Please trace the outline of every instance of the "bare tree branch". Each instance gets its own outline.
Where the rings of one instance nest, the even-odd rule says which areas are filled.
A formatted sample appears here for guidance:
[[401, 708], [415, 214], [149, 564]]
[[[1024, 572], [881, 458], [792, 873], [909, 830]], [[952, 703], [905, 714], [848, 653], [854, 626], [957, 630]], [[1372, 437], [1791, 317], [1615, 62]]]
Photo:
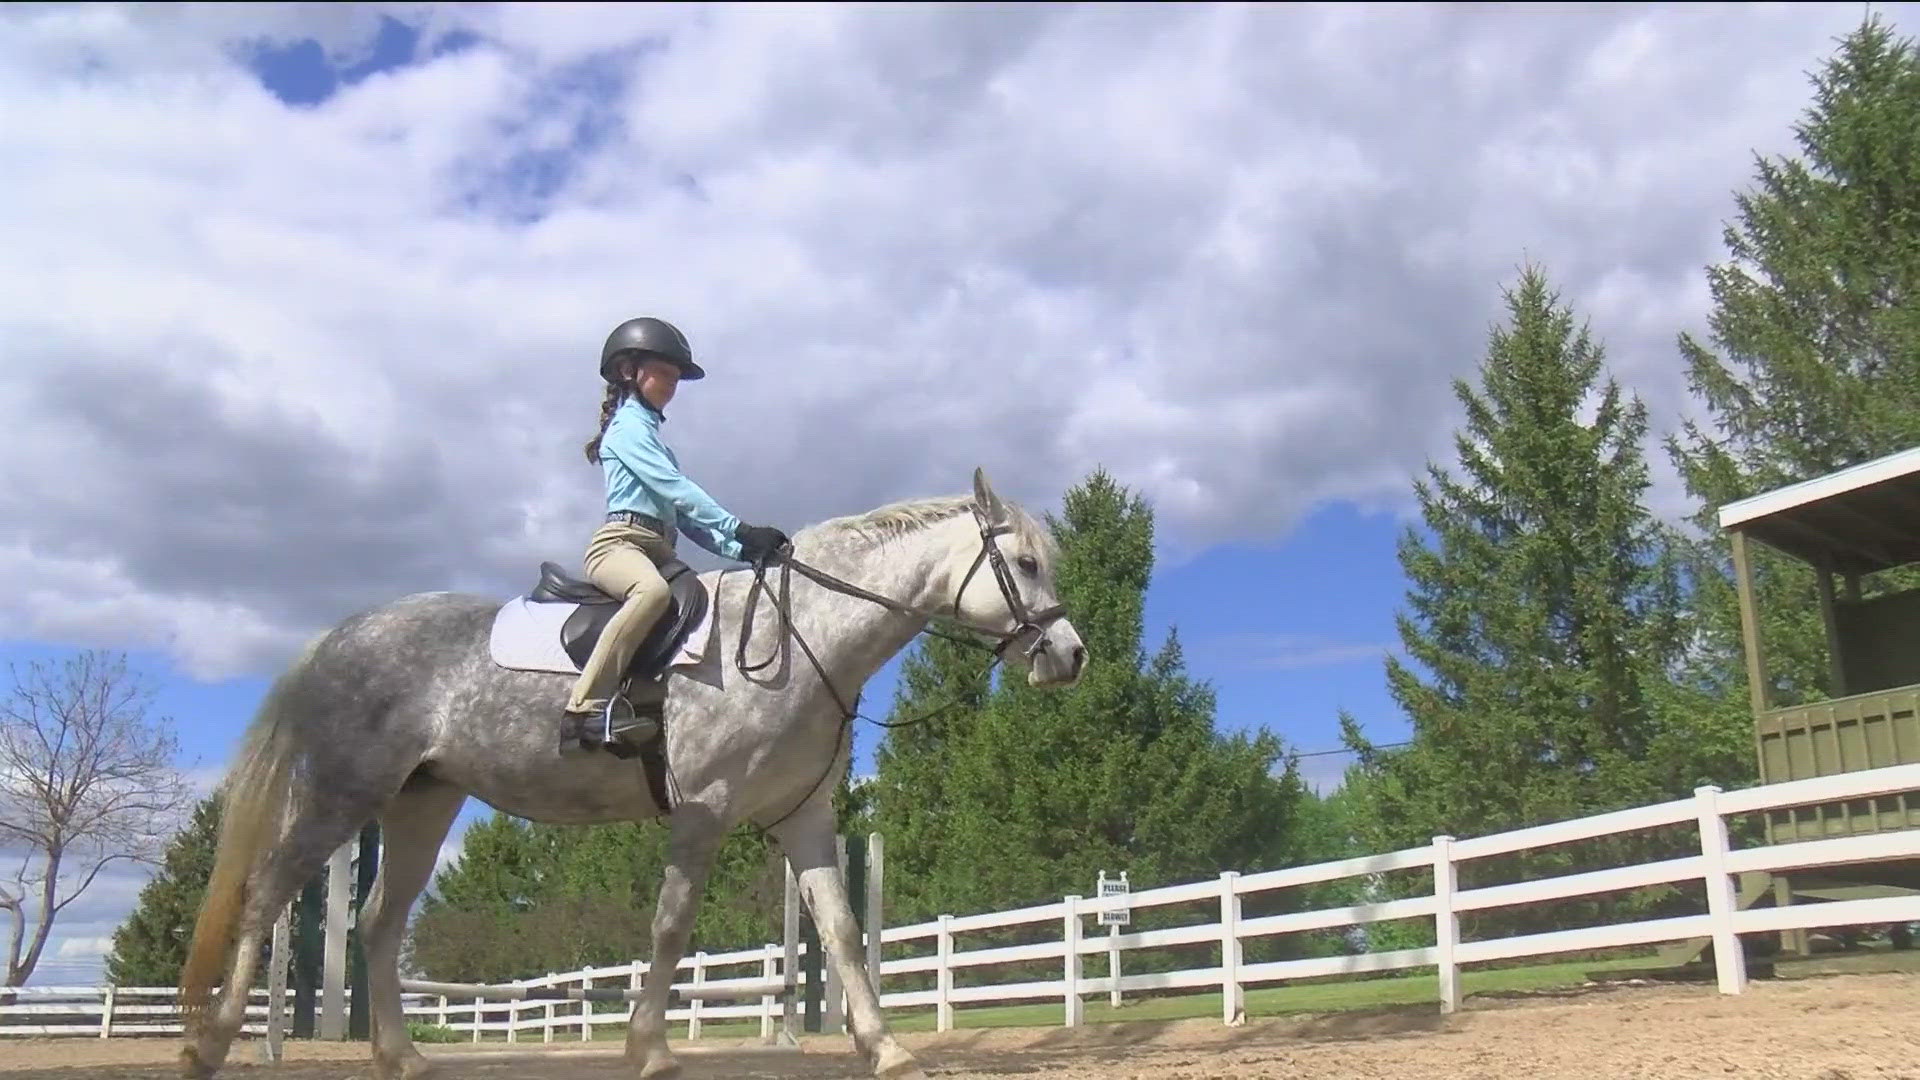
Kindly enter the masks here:
[[189, 802], [190, 788], [173, 760], [177, 746], [167, 718], [148, 719], [151, 689], [127, 671], [124, 658], [88, 651], [57, 665], [34, 662], [23, 672], [9, 664], [12, 687], [0, 700], [0, 838], [19, 859], [13, 877], [19, 889], [0, 891], [0, 908], [11, 913], [13, 927], [6, 955], [6, 985], [22, 985], [38, 963], [58, 914], [88, 889], [107, 866], [120, 861], [154, 862]]
[[116, 861], [133, 860], [133, 856], [122, 852], [116, 852], [98, 858], [84, 876], [78, 885], [73, 887], [63, 898], [54, 903], [53, 908], [55, 912], [62, 910], [84, 893], [103, 868]]
[[24, 894], [0, 893], [0, 907], [4, 907], [10, 914], [11, 927], [8, 950], [6, 957], [9, 971], [11, 971], [19, 955], [24, 937], [25, 925], [25, 915], [23, 903]]

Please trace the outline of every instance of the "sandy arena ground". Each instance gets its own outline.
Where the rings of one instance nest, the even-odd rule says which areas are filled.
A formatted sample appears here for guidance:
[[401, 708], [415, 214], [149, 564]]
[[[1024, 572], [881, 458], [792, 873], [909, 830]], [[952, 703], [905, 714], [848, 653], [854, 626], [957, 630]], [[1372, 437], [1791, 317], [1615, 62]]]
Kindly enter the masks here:
[[[1722, 996], [1710, 986], [1648, 986], [1551, 992], [1504, 999], [1471, 998], [1459, 1014], [1443, 1020], [1432, 1006], [1261, 1021], [1231, 1030], [1212, 1020], [1102, 1025], [1079, 1029], [996, 1029], [902, 1036], [933, 1076], [953, 1080], [1039, 1075], [1075, 1080], [1199, 1080], [1246, 1078], [1509, 1080], [1531, 1074], [1556, 1080], [1687, 1080], [1724, 1077], [1793, 1080], [1920, 1080], [1920, 974], [1883, 972], [1755, 981], [1744, 996]], [[0, 1042], [0, 1073], [8, 1080], [142, 1080], [172, 1076], [173, 1040]], [[632, 1077], [612, 1043], [591, 1046], [427, 1046], [422, 1049], [441, 1063], [446, 1080], [611, 1080]], [[849, 1080], [865, 1075], [845, 1038], [809, 1036], [801, 1051], [762, 1049], [753, 1045], [677, 1044], [688, 1080]], [[364, 1045], [292, 1043], [286, 1064], [259, 1066], [256, 1045], [238, 1045], [224, 1076], [280, 1080], [343, 1080], [368, 1076]]]

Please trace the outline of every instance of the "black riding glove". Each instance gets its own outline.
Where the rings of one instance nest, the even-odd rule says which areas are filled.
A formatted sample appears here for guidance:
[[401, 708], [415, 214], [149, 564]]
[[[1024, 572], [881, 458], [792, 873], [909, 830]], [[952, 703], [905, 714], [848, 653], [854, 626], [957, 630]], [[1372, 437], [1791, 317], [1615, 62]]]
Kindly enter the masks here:
[[741, 544], [743, 557], [748, 561], [758, 561], [774, 555], [789, 542], [789, 538], [779, 529], [742, 523], [735, 531], [735, 539]]

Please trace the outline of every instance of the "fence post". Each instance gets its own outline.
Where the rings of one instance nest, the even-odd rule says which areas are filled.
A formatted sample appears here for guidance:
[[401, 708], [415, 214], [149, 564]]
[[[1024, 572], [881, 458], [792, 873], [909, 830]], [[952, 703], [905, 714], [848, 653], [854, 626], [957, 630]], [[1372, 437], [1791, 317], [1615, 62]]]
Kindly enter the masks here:
[[1079, 992], [1082, 967], [1080, 948], [1082, 937], [1082, 928], [1078, 895], [1064, 896], [1063, 934], [1064, 955], [1063, 959], [1064, 1003], [1063, 1026], [1076, 1027], [1082, 1025], [1083, 1003]]
[[290, 1032], [292, 1038], [312, 1038], [316, 1032], [317, 996], [321, 982], [324, 946], [323, 937], [323, 878], [317, 873], [305, 883], [295, 903], [294, 921], [296, 933], [293, 948], [293, 983], [294, 991]]
[[327, 887], [323, 944], [324, 952], [319, 1037], [324, 1040], [344, 1040], [347, 1036], [347, 941], [351, 894], [351, 863], [354, 854], [353, 845], [350, 841], [334, 850], [327, 861]]
[[481, 1028], [483, 999], [475, 996], [473, 1003], [471, 1043], [479, 1043], [482, 1039], [482, 1033]]
[[[543, 1027], [543, 1042], [550, 1044], [553, 1040], [556, 1002], [550, 999], [545, 1003]], [[554, 973], [549, 972], [545, 981], [545, 985], [552, 985]]]
[[[701, 1016], [703, 1004], [701, 997], [693, 996], [689, 1003], [688, 1040], [700, 1039], [702, 1025]], [[697, 951], [694, 957], [691, 980], [691, 986], [698, 987], [704, 985], [706, 974], [706, 951]]]
[[263, 1060], [268, 1063], [277, 1063], [283, 1059], [286, 1024], [287, 963], [290, 944], [290, 920], [291, 904], [283, 907], [273, 925], [270, 948], [266, 1036], [262, 1051]]
[[1243, 947], [1239, 934], [1242, 900], [1236, 889], [1238, 871], [1221, 872], [1220, 917], [1222, 1020], [1228, 1026], [1240, 1026], [1246, 1022], [1244, 990], [1239, 974], [1243, 958]]
[[[110, 983], [106, 988], [104, 996], [99, 1037], [104, 1040], [111, 1037], [112, 1019], [115, 1005], [116, 987]], [[270, 1026], [269, 1031], [271, 1037], [277, 1037], [277, 1033]]]
[[937, 938], [936, 1001], [936, 1030], [943, 1032], [953, 1028], [953, 1010], [951, 999], [953, 984], [953, 970], [951, 966], [952, 948], [951, 915], [943, 914], [939, 916], [939, 926]]
[[1726, 867], [1730, 846], [1729, 834], [1718, 804], [1721, 788], [1710, 785], [1695, 789], [1698, 811], [1698, 824], [1704, 864], [1703, 872], [1712, 936], [1718, 987], [1722, 994], [1740, 994], [1746, 989], [1747, 975], [1743, 946], [1732, 924], [1737, 902], [1733, 881]]
[[[846, 1030], [843, 989], [838, 968], [826, 954], [824, 935], [816, 934], [821, 952], [820, 968], [822, 972], [822, 1029], [829, 1032], [842, 1032]], [[835, 841], [837, 865], [843, 884], [847, 878], [849, 863], [846, 836], [836, 834]]]
[[[764, 1045], [775, 1045], [775, 1034], [773, 1017], [775, 994], [763, 994], [761, 998], [761, 1040]], [[771, 982], [777, 973], [777, 958], [779, 946], [769, 942], [763, 946], [762, 978]]]
[[592, 1041], [591, 1027], [592, 1003], [588, 998], [587, 991], [592, 987], [592, 966], [584, 966], [580, 972], [583, 995], [580, 1005], [581, 1009], [580, 1018], [580, 1031], [582, 1041]]
[[357, 848], [352, 861], [356, 884], [351, 901], [352, 927], [347, 940], [348, 992], [346, 1027], [347, 1038], [358, 1041], [370, 1039], [368, 984], [361, 918], [362, 911], [376, 877], [382, 849], [380, 824], [377, 819], [364, 823], [355, 841], [348, 842]]
[[883, 905], [884, 842], [882, 833], [876, 831], [869, 834], [866, 847], [866, 907], [865, 912], [866, 958], [869, 976], [877, 999], [881, 997]]
[[800, 922], [800, 902], [797, 879], [790, 860], [783, 858], [784, 876], [783, 940], [784, 946], [782, 973], [783, 985], [781, 1034], [784, 1041], [796, 1046], [800, 1019], [796, 1012], [798, 989], [800, 985], [799, 956]]
[[1454, 898], [1457, 882], [1452, 850], [1454, 837], [1440, 834], [1432, 839], [1435, 910], [1436, 958], [1441, 1012], [1447, 1015], [1457, 1010], [1459, 1001], [1458, 973], [1455, 956], [1458, 939], [1458, 918], [1454, 911]]

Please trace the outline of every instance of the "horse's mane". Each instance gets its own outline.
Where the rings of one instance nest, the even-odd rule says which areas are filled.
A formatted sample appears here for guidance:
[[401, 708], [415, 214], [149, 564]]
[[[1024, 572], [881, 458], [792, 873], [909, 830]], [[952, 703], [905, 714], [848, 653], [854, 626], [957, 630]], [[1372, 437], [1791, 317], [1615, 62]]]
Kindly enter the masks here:
[[[973, 510], [976, 501], [970, 494], [919, 498], [897, 501], [866, 512], [829, 519], [804, 530], [820, 536], [855, 535], [871, 541], [883, 542], [913, 534]], [[1002, 499], [1001, 503], [1012, 517], [1016, 528], [1024, 539], [1044, 550], [1052, 550], [1052, 537], [1039, 521], [1021, 507]]]

